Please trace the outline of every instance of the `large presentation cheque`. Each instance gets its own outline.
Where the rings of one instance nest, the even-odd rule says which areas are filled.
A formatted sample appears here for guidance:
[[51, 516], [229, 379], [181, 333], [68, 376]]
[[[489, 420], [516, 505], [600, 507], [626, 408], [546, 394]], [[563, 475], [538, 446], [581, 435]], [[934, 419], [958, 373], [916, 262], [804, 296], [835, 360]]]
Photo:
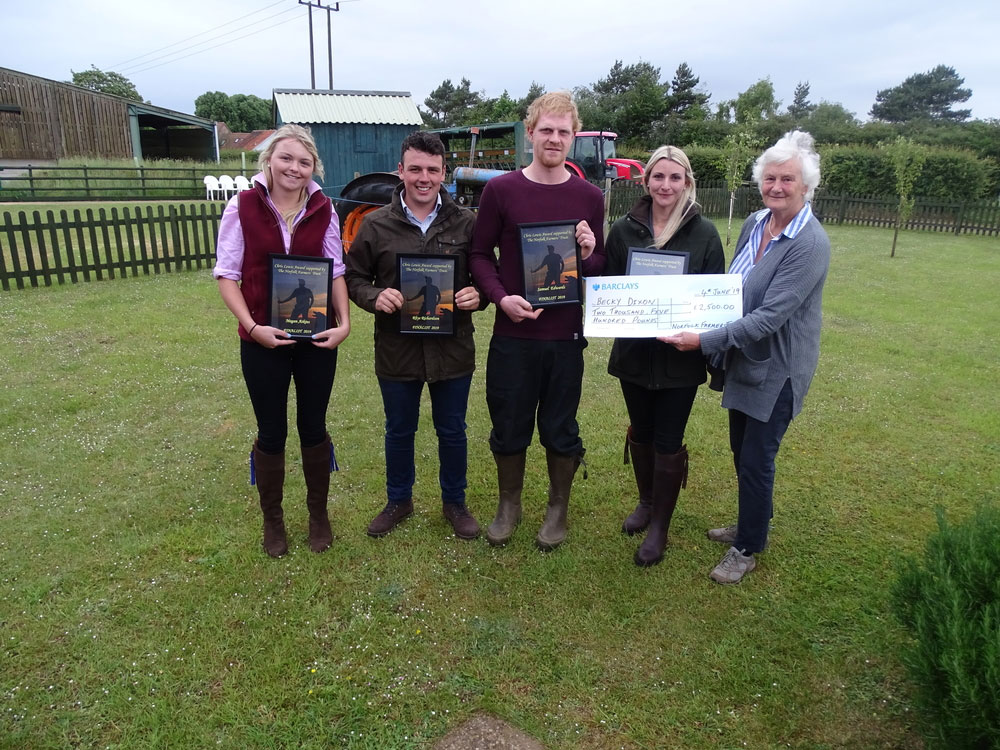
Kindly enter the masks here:
[[742, 277], [738, 274], [697, 274], [693, 275], [619, 276], [585, 278], [586, 299], [584, 336], [601, 337], [644, 338], [684, 331], [701, 332], [718, 328], [742, 317]]

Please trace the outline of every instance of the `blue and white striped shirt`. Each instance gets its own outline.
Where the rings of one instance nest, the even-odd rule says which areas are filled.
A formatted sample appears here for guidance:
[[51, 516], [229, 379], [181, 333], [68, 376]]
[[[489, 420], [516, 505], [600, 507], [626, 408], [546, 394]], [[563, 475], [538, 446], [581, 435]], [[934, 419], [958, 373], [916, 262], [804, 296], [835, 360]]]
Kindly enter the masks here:
[[[747, 244], [738, 252], [729, 269], [729, 273], [739, 273], [745, 282], [749, 274], [756, 265], [754, 259], [762, 240], [764, 229], [771, 217], [771, 210], [764, 208], [756, 214], [756, 223], [750, 234]], [[794, 239], [812, 217], [810, 203], [806, 202], [802, 209], [798, 212], [792, 220], [776, 238], [769, 241], [764, 251], [762, 258], [770, 251], [771, 247], [783, 237]]]
[[420, 229], [423, 234], [426, 234], [439, 212], [442, 204], [440, 193], [437, 196], [436, 206], [422, 221], [416, 217], [405, 203], [405, 190], [400, 193], [400, 201], [404, 214], [409, 221]]

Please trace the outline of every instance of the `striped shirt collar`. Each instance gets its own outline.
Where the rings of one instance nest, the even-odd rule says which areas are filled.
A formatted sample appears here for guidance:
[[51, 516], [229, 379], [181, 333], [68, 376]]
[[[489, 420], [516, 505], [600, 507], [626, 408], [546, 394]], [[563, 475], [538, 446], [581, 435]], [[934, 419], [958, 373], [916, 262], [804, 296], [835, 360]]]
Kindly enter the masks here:
[[[765, 208], [756, 214], [754, 227], [751, 231], [748, 241], [735, 257], [730, 268], [729, 273], [740, 273], [744, 281], [755, 266], [753, 259], [761, 243], [764, 230], [772, 215], [770, 210]], [[794, 239], [813, 216], [810, 203], [806, 202], [803, 207], [776, 238], [769, 241], [762, 258], [768, 253], [775, 243], [783, 237]]]
[[400, 191], [400, 201], [405, 216], [411, 223], [420, 228], [424, 235], [431, 226], [436, 218], [442, 205], [442, 201], [440, 193], [437, 195], [437, 199], [435, 207], [427, 216], [424, 220], [418, 219], [412, 212], [406, 204], [404, 196], [406, 190]]

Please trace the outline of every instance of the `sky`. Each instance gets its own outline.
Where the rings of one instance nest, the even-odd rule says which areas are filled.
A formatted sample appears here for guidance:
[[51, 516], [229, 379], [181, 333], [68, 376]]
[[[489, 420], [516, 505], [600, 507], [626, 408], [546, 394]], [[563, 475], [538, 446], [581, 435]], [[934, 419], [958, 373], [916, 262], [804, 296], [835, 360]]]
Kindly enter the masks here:
[[[444, 80], [469, 79], [473, 89], [493, 98], [506, 90], [514, 99], [523, 97], [534, 80], [550, 91], [591, 85], [607, 75], [617, 59], [628, 65], [642, 60], [660, 68], [662, 80], [669, 82], [680, 62], [687, 62], [713, 106], [768, 76], [783, 107], [791, 103], [798, 82], [809, 82], [811, 102], [839, 102], [865, 122], [877, 92], [943, 63], [954, 68], [973, 94], [965, 105], [976, 119], [1000, 118], [1000, 16], [994, 0], [954, 0], [945, 6], [937, 0], [837, 0], [830, 3], [773, 1], [765, 4], [728, 0], [673, 3], [663, 0], [578, 0], [574, 2], [518, 0], [488, 3], [447, 0], [344, 0], [331, 16], [335, 89], [408, 91], [418, 105]], [[68, 81], [72, 73], [92, 66], [125, 74], [151, 104], [192, 114], [196, 97], [208, 91], [253, 94], [269, 100], [274, 88], [310, 88], [308, 9], [296, 0], [246, 0], [241, 4], [216, 0], [172, 0], [160, 4], [129, 0], [51, 0], [44, 2], [3, 2], [0, 66], [50, 79]], [[317, 89], [329, 88], [326, 11], [313, 11]]]

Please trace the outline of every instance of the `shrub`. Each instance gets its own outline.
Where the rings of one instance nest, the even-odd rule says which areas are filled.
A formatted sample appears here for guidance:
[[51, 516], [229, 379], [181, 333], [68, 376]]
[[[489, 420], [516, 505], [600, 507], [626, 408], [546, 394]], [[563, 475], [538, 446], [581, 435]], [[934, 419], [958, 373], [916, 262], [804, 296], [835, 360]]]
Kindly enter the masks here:
[[[822, 185], [826, 193], [888, 197], [896, 195], [896, 183], [890, 156], [884, 149], [853, 145], [849, 146], [820, 146]], [[914, 186], [914, 196], [956, 202], [981, 199], [988, 194], [993, 183], [995, 165], [991, 159], [980, 159], [969, 151], [933, 148], [928, 150], [926, 163]]]
[[969, 520], [957, 525], [948, 524], [941, 509], [938, 513], [938, 531], [928, 540], [922, 561], [914, 558], [904, 560], [891, 592], [893, 608], [901, 622], [913, 635], [913, 641], [903, 649], [903, 660], [917, 689], [916, 702], [924, 716], [928, 744], [939, 747], [986, 748], [1000, 747], [1000, 543], [1000, 508], [985, 504]]

